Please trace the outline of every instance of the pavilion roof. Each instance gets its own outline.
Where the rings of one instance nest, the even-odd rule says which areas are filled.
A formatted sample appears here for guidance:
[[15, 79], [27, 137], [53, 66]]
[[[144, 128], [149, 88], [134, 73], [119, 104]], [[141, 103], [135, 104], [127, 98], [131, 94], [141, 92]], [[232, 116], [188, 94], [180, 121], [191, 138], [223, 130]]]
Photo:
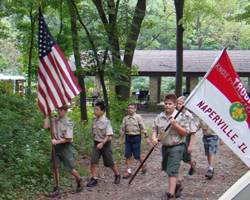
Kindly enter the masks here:
[[[133, 61], [133, 65], [138, 65], [138, 72], [139, 76], [175, 76], [176, 68], [176, 50], [135, 50]], [[198, 77], [204, 76], [207, 71], [222, 51], [220, 50], [183, 50], [183, 76], [191, 76]], [[237, 73], [242, 77], [250, 77], [250, 51], [246, 50], [227, 50], [228, 54]], [[72, 55], [70, 58], [69, 63], [72, 69], [75, 70], [74, 56]], [[81, 61], [83, 69], [85, 67], [86, 61]], [[90, 52], [91, 51], [86, 51], [85, 54]]]
[[[159, 76], [174, 76], [176, 71], [176, 50], [136, 50], [134, 55], [133, 64], [138, 66], [138, 72], [140, 76], [148, 76], [149, 74]], [[220, 55], [221, 51], [205, 50], [183, 50], [183, 76], [203, 76], [211, 66], [217, 57]], [[250, 76], [250, 51], [238, 50], [227, 50], [228, 54], [235, 69], [240, 76]]]

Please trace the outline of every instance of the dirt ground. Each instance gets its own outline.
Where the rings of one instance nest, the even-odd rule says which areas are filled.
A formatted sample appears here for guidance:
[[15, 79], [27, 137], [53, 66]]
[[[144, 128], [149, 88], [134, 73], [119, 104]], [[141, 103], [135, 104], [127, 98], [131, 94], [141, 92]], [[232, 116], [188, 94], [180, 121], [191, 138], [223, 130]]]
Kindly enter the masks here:
[[[192, 176], [188, 176], [189, 165], [182, 163], [182, 181], [184, 189], [180, 198], [177, 199], [188, 200], [216, 200], [232, 185], [243, 175], [248, 171], [248, 167], [225, 145], [219, 146], [217, 151], [215, 165], [215, 171], [214, 178], [210, 180], [204, 178], [204, 176], [208, 168], [207, 158], [204, 154], [204, 152], [201, 132], [197, 132], [195, 138], [192, 156], [193, 160], [197, 162], [196, 169], [196, 173]], [[103, 167], [102, 162], [100, 163], [98, 172], [99, 174], [98, 185], [92, 188], [85, 187], [81, 193], [74, 194], [73, 192], [68, 192], [60, 199], [68, 199], [72, 200], [83, 199], [90, 200], [94, 199], [109, 200], [117, 199], [122, 200], [137, 200], [142, 199], [146, 200], [157, 199], [161, 200], [165, 198], [165, 194], [168, 190], [168, 178], [166, 173], [161, 170], [161, 149], [159, 144], [158, 146], [153, 152], [147, 160], [148, 170], [144, 176], [141, 172], [139, 172], [129, 187], [128, 184], [128, 180], [122, 179], [119, 185], [113, 184], [114, 180], [114, 175], [111, 169]], [[157, 114], [142, 114], [141, 114], [146, 124], [151, 125]], [[119, 173], [120, 172], [122, 176], [126, 171], [126, 167], [124, 163], [118, 164]], [[139, 162], [135, 160], [132, 160], [132, 174], [139, 166]], [[90, 168], [89, 158], [83, 160], [83, 164]], [[151, 148], [150, 145], [146, 151], [142, 152], [143, 159]], [[86, 184], [90, 179], [85, 179]]]

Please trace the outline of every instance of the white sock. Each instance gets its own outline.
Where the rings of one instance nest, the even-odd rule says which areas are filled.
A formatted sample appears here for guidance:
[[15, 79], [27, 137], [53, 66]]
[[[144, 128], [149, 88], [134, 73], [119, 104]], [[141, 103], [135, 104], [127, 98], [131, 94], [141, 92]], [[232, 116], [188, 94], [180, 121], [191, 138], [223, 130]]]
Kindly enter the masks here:
[[128, 170], [127, 168], [128, 173], [131, 173], [132, 172], [130, 167]]
[[94, 177], [94, 179], [98, 179], [98, 177]]
[[209, 167], [209, 169], [213, 171], [215, 169], [213, 167]]

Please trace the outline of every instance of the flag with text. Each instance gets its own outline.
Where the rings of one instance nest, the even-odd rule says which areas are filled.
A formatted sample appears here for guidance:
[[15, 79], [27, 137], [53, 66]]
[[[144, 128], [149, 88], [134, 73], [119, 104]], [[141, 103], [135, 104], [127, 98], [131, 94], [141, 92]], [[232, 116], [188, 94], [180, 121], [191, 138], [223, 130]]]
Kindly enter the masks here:
[[82, 91], [76, 80], [66, 59], [52, 35], [46, 24], [41, 11], [41, 8], [39, 8], [39, 26], [38, 30], [39, 32], [38, 36], [39, 52], [38, 82], [38, 104], [44, 115], [46, 115], [50, 113], [54, 110], [64, 105]]
[[250, 167], [250, 142], [249, 138], [250, 134], [250, 101], [249, 96], [243, 84], [235, 70], [225, 48], [215, 61], [202, 80], [196, 87], [189, 96], [184, 105], [196, 114], [207, 123], [210, 128], [214, 130], [219, 137]]

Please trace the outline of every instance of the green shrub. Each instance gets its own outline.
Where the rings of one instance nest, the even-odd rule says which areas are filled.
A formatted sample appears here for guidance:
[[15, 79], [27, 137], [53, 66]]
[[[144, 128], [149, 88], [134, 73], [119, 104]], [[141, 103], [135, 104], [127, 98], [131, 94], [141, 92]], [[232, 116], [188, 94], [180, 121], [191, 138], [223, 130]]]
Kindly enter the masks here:
[[[49, 167], [49, 161], [52, 151], [52, 147], [50, 143], [51, 137], [51, 133], [43, 128], [44, 117], [41, 111], [35, 101], [24, 99], [17, 95], [10, 95], [0, 94], [0, 121], [1, 119], [0, 134], [0, 198], [8, 199], [25, 198], [30, 198], [35, 194], [42, 194], [48, 192], [48, 184], [52, 186], [53, 184], [53, 175], [52, 171]], [[63, 174], [60, 178], [61, 183], [69, 186], [65, 172], [59, 172]]]
[[1, 142], [0, 147], [0, 189], [0, 197], [5, 198], [15, 198], [18, 196], [25, 196], [38, 185], [45, 183], [47, 183], [51, 173], [47, 163], [47, 158], [51, 152], [49, 142], [50, 141], [49, 136], [43, 129], [41, 129], [44, 117], [35, 104], [35, 102], [29, 100], [25, 100], [20, 96], [0, 94], [0, 118], [1, 122], [0, 133], [0, 138]]

